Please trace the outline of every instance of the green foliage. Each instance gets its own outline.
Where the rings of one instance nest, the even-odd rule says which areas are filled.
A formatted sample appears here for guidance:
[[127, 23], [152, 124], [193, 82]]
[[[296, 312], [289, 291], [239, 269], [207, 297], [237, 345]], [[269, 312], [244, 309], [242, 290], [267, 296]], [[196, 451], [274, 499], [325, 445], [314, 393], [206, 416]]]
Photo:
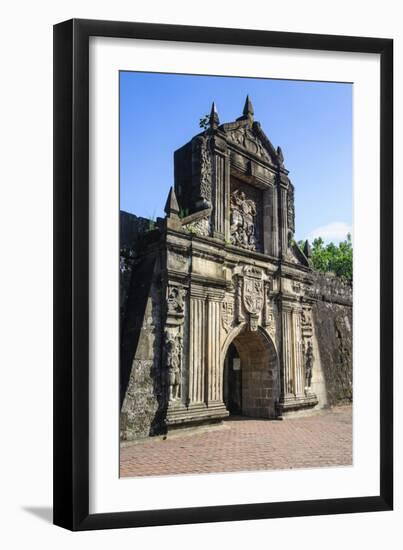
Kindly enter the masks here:
[[155, 213], [152, 214], [152, 215], [148, 217], [148, 226], [147, 231], [153, 231], [155, 228], [156, 230], [156, 220]]
[[151, 219], [149, 219], [148, 222], [148, 231], [153, 231], [156, 227], [156, 221]]
[[204, 129], [208, 129], [209, 125], [209, 121], [210, 117], [207, 113], [204, 117], [200, 118], [199, 125], [200, 128]]
[[[316, 270], [323, 272], [332, 272], [340, 277], [351, 281], [353, 277], [353, 252], [351, 235], [347, 234], [346, 240], [341, 242], [337, 246], [332, 242], [325, 246], [323, 240], [320, 236], [314, 240], [312, 246], [312, 256], [311, 258], [313, 266]], [[301, 246], [301, 241], [298, 245]]]
[[196, 235], [198, 234], [197, 229], [193, 224], [188, 224], [186, 227], [187, 231], [191, 234]]

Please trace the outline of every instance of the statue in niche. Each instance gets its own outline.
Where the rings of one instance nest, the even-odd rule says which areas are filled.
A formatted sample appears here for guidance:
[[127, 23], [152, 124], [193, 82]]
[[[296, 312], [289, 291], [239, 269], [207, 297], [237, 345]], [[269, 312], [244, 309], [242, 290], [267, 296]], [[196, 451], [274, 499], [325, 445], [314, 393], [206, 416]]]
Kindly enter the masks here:
[[305, 389], [308, 390], [311, 386], [312, 377], [313, 359], [313, 348], [312, 343], [309, 339], [306, 346], [305, 355]]
[[230, 227], [231, 243], [237, 246], [251, 250], [256, 250], [256, 222], [255, 220], [257, 212], [255, 201], [247, 199], [245, 193], [238, 189], [231, 194], [231, 206]]
[[168, 374], [168, 388], [169, 386], [168, 400], [171, 401], [179, 399], [180, 395], [180, 378], [181, 371], [180, 367], [181, 361], [181, 355], [182, 339], [180, 334], [173, 335], [167, 331], [165, 340], [166, 350], [166, 363]]

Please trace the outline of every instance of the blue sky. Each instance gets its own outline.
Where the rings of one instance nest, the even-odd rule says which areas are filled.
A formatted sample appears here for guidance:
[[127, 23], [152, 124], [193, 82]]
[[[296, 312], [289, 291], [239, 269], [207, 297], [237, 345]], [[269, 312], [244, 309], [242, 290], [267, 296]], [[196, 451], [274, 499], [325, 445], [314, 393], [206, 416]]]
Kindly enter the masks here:
[[320, 234], [327, 240], [340, 241], [351, 230], [352, 216], [352, 85], [348, 84], [244, 78], [120, 72], [120, 209], [145, 217], [163, 216], [163, 210], [169, 189], [173, 182], [173, 152], [200, 132], [199, 119], [210, 111], [212, 101], [216, 102], [221, 123], [233, 121], [241, 115], [246, 95], [250, 95], [254, 108], [255, 117], [275, 147], [281, 146], [290, 178], [295, 187], [296, 239], [312, 238]]

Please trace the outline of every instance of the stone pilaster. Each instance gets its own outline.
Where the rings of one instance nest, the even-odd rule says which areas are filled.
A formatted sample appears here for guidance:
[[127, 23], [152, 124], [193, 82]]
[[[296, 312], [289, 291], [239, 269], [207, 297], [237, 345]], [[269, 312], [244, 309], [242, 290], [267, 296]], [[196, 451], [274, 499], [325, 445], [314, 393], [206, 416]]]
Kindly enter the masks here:
[[278, 210], [277, 191], [276, 187], [270, 187], [263, 192], [263, 237], [264, 253], [276, 257], [278, 256]]
[[278, 223], [278, 197], [277, 188], [273, 186], [272, 193], [272, 220], [271, 233], [272, 231], [271, 239], [271, 243], [272, 248], [271, 252], [274, 257], [278, 257], [279, 253], [279, 246]]
[[224, 171], [224, 214], [223, 212], [224, 218], [224, 237], [226, 241], [230, 241], [230, 160], [228, 154], [225, 158]]
[[316, 405], [318, 401], [315, 394], [312, 393], [306, 394], [305, 387], [305, 370], [303, 350], [301, 306], [296, 302], [282, 302], [281, 307], [282, 349], [282, 393], [277, 408], [280, 415], [283, 416], [290, 412]]
[[189, 332], [189, 376], [188, 399], [188, 403], [204, 402], [205, 384], [205, 303], [202, 297], [192, 297], [190, 299]]
[[290, 397], [294, 395], [294, 375], [292, 329], [292, 315], [291, 308], [286, 307], [283, 305], [281, 314], [282, 326], [282, 353], [283, 375], [283, 391], [282, 391], [284, 398]]
[[292, 351], [294, 368], [294, 389], [296, 397], [303, 397], [304, 395], [305, 380], [303, 360], [301, 325], [301, 315], [299, 309], [293, 309], [292, 314], [292, 341], [293, 347]]
[[220, 319], [221, 303], [214, 299], [209, 298], [207, 301], [207, 351], [207, 372], [206, 403], [222, 401], [223, 395], [222, 383], [223, 375], [220, 360]]

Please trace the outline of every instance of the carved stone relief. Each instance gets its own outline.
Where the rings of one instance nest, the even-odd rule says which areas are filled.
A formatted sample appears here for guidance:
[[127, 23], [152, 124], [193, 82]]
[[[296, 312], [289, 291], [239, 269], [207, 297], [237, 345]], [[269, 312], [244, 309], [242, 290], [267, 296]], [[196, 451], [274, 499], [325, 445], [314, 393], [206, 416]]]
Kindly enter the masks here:
[[169, 286], [167, 293], [167, 311], [168, 315], [179, 315], [177, 314], [183, 315], [184, 309], [184, 301], [185, 291], [182, 287], [176, 286]]
[[234, 317], [234, 302], [228, 299], [221, 303], [221, 320], [223, 329], [227, 332], [231, 327], [233, 323]]
[[181, 396], [181, 376], [182, 364], [183, 342], [183, 328], [186, 290], [181, 285], [168, 285], [166, 301], [167, 305], [167, 316], [165, 328], [164, 344], [165, 362], [167, 375], [168, 393], [168, 401], [170, 402], [179, 400]]
[[303, 284], [298, 281], [292, 281], [292, 289], [296, 294], [300, 294], [303, 290]]
[[287, 200], [287, 223], [288, 227], [292, 234], [294, 234], [295, 230], [295, 216], [294, 193], [294, 188], [292, 184], [290, 184], [288, 189]]
[[266, 281], [264, 285], [264, 314], [263, 323], [265, 328], [268, 332], [273, 340], [275, 340], [276, 332], [276, 325], [274, 313], [273, 308], [271, 292], [272, 290], [272, 281]]
[[313, 357], [313, 348], [311, 340], [307, 340], [305, 345], [304, 354], [305, 381], [305, 391], [309, 391], [311, 385], [312, 379]]
[[258, 139], [250, 129], [243, 127], [239, 127], [241, 128], [236, 129], [228, 134], [228, 139], [233, 142], [245, 149], [249, 152], [264, 158], [264, 159], [271, 160], [266, 150], [259, 139]]
[[199, 165], [200, 177], [199, 181], [200, 199], [204, 202], [204, 206], [211, 206], [212, 194], [212, 168], [211, 157], [209, 149], [209, 138], [200, 135], [193, 143], [193, 148], [194, 158]]
[[301, 312], [301, 325], [303, 341], [303, 358], [304, 362], [305, 382], [305, 392], [309, 393], [311, 385], [312, 379], [312, 372], [314, 360], [312, 338], [313, 334], [312, 315], [311, 309], [304, 307]]
[[243, 282], [243, 296], [244, 306], [247, 312], [254, 315], [258, 315], [261, 311], [263, 306], [264, 299], [263, 292], [263, 281], [261, 280], [244, 277]]
[[255, 201], [247, 198], [244, 192], [238, 189], [236, 189], [231, 195], [231, 199], [230, 206], [231, 210], [230, 215], [230, 239], [232, 244], [246, 249], [253, 250], [257, 250], [257, 239], [256, 220], [257, 210]]
[[185, 229], [190, 233], [195, 234], [201, 236], [209, 236], [210, 232], [210, 224], [208, 218], [203, 218], [185, 225]]
[[181, 328], [177, 326], [176, 330], [171, 329], [167, 329], [165, 333], [165, 343], [166, 365], [168, 376], [168, 400], [172, 401], [180, 399], [181, 376], [182, 356], [182, 339]]

